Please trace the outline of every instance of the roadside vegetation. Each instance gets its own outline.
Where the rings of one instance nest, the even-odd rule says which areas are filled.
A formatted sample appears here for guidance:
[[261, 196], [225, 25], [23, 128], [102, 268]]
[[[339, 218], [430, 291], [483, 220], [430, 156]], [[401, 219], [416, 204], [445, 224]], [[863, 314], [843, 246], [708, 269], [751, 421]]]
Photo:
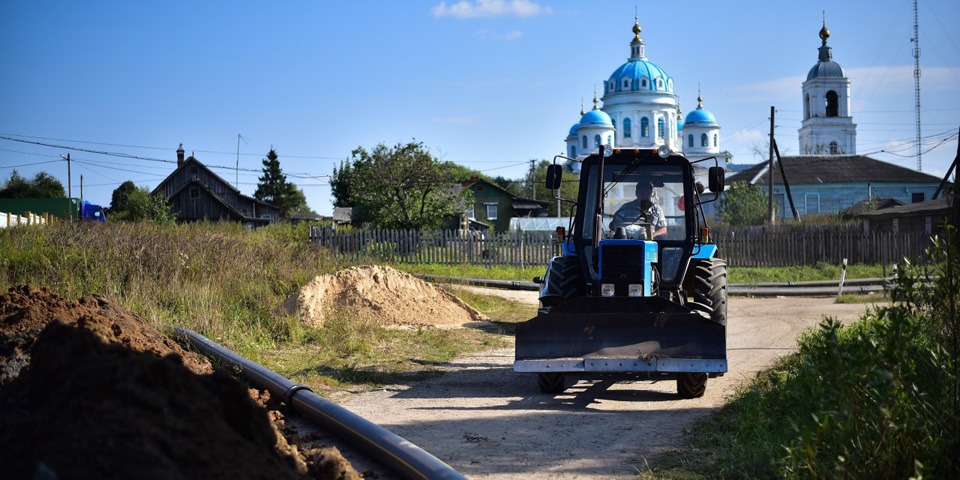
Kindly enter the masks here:
[[[782, 267], [728, 267], [728, 282], [733, 283], [789, 282], [810, 281], [839, 281], [842, 270], [841, 266], [818, 261], [815, 265], [802, 265]], [[878, 264], [854, 264], [847, 267], [846, 279], [879, 278], [883, 276], [883, 267]], [[892, 266], [888, 266], [886, 272], [888, 276], [892, 275]]]
[[641, 478], [691, 479], [722, 478], [858, 478], [885, 479], [960, 478], [960, 320], [960, 249], [940, 240], [929, 251], [929, 264], [900, 269], [897, 288], [892, 291], [893, 305], [868, 311], [860, 321], [846, 327], [829, 317], [800, 339], [798, 352], [783, 359], [776, 367], [757, 378], [720, 411], [688, 432], [688, 447], [662, 456], [653, 468], [642, 473]]
[[[148, 222], [110, 222], [103, 224], [57, 222], [45, 227], [0, 229], [0, 293], [17, 284], [32, 284], [45, 287], [69, 300], [92, 294], [109, 296], [157, 328], [179, 325], [195, 330], [245, 356], [314, 386], [361, 383], [374, 384], [391, 379], [390, 375], [435, 369], [458, 354], [493, 346], [506, 345], [508, 326], [495, 323], [485, 329], [388, 329], [358, 321], [347, 312], [336, 312], [323, 329], [313, 329], [283, 310], [283, 302], [314, 277], [350, 267], [309, 242], [307, 226], [281, 224], [250, 231], [231, 223], [176, 224]], [[533, 317], [535, 308], [483, 296], [465, 295], [464, 300], [499, 323]]]

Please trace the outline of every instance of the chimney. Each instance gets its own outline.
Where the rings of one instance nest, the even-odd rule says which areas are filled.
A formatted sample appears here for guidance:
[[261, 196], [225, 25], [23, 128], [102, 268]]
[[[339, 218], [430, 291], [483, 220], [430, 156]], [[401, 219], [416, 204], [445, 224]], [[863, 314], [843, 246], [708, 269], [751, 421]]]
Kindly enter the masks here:
[[183, 148], [182, 147], [182, 142], [179, 147], [176, 152], [177, 152], [177, 162], [178, 168], [184, 164], [184, 156], [185, 152]]

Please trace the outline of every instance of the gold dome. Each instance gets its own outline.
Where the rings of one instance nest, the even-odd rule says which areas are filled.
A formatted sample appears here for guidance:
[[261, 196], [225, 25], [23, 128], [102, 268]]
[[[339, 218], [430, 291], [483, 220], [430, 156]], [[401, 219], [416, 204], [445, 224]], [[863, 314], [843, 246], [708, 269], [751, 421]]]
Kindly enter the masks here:
[[638, 40], [640, 39], [641, 28], [639, 25], [638, 21], [638, 17], [635, 16], [635, 24], [632, 29], [632, 30], [635, 34], [635, 39]]
[[819, 37], [825, 42], [830, 35], [830, 32], [825, 25], [825, 20], [824, 18], [823, 26], [819, 33]]

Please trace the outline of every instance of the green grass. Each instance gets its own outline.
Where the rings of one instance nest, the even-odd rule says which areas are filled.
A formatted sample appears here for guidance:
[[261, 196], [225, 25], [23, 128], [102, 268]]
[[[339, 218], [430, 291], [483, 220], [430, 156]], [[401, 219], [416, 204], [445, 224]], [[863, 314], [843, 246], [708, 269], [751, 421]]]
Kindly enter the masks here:
[[454, 277], [485, 278], [503, 280], [517, 280], [530, 281], [536, 276], [543, 276], [546, 270], [546, 265], [540, 265], [521, 268], [517, 267], [503, 266], [453, 265], [421, 264], [391, 264], [395, 268], [413, 274], [423, 274]]
[[889, 303], [891, 300], [889, 293], [875, 293], [871, 294], [862, 295], [858, 294], [846, 294], [836, 297], [835, 303], [846, 304], [876, 304]]
[[[839, 281], [842, 271], [840, 266], [820, 262], [815, 265], [807, 266], [772, 267], [728, 267], [728, 282], [733, 283], [789, 282], [804, 281]], [[878, 278], [882, 276], [882, 265], [858, 265], [848, 265], [845, 279]], [[886, 275], [891, 275], [893, 270], [888, 266]]]

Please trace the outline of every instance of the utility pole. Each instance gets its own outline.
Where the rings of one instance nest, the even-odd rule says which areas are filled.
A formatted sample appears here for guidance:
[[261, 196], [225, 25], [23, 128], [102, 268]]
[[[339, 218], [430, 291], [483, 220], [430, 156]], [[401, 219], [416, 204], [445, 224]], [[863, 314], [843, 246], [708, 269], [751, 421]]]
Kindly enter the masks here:
[[530, 163], [531, 164], [529, 178], [530, 176], [530, 183], [532, 191], [532, 198], [535, 202], [536, 198], [536, 183], [535, 168], [536, 160], [531, 158]]
[[774, 157], [774, 140], [775, 118], [775, 110], [774, 106], [770, 106], [770, 123], [769, 146], [768, 180], [768, 218], [769, 224], [773, 225], [775, 222], [775, 218], [773, 196], [773, 185], [774, 177], [773, 173], [774, 165], [773, 161]]
[[81, 173], [80, 178], [80, 197], [81, 201], [84, 197], [83, 194], [83, 176]]
[[60, 155], [62, 159], [66, 160], [68, 168], [68, 198], [72, 198], [71, 171], [71, 166], [70, 153], [68, 152], [66, 156]]

